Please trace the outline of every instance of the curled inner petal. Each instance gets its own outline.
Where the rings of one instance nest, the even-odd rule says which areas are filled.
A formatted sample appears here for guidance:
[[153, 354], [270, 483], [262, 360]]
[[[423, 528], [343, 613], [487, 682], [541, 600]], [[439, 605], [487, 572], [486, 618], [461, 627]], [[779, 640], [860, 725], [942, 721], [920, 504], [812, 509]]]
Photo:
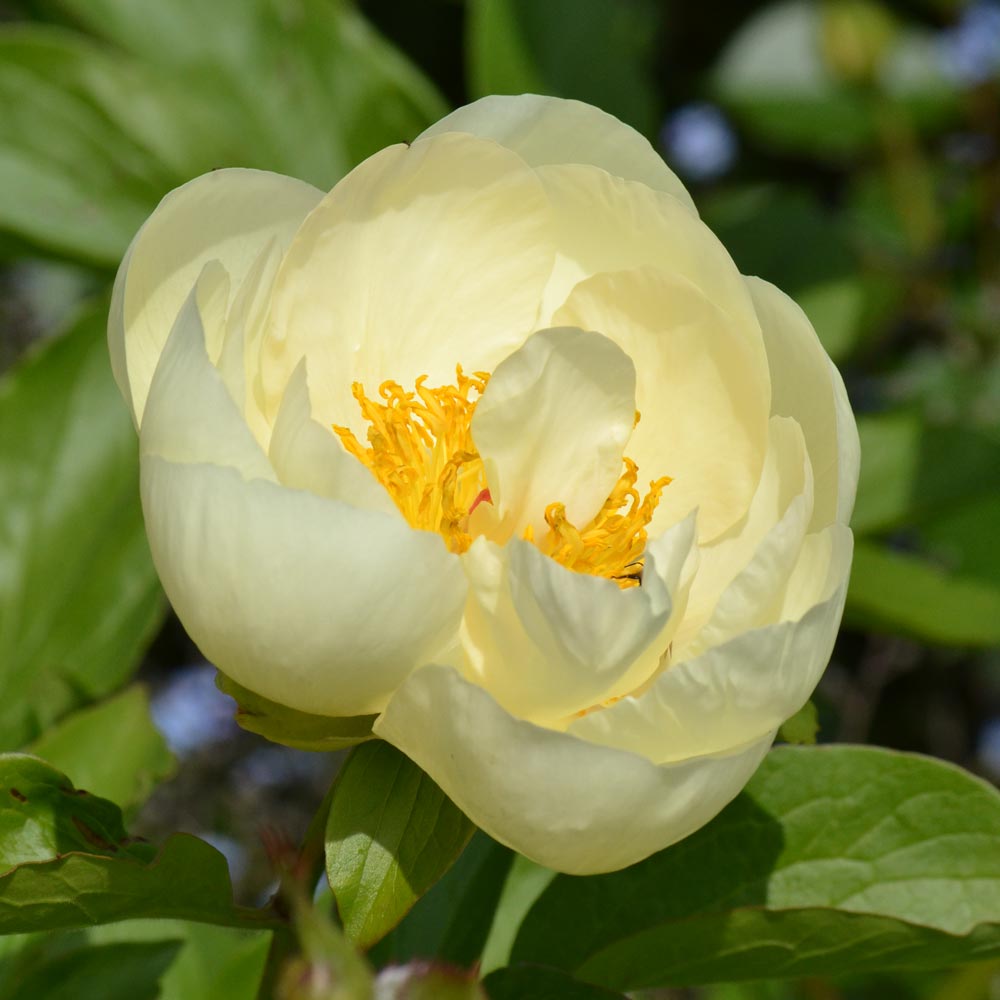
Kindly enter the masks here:
[[[351, 390], [368, 425], [366, 448], [347, 427], [333, 426], [348, 452], [364, 464], [388, 492], [412, 528], [440, 532], [452, 553], [465, 553], [474, 539], [469, 530], [469, 515], [482, 503], [493, 503], [483, 463], [471, 435], [472, 415], [490, 377], [485, 371], [467, 375], [457, 365], [455, 385], [428, 388], [425, 375], [417, 379], [412, 392], [391, 381], [382, 382], [377, 393], [381, 401], [370, 399], [359, 382]], [[651, 481], [645, 498], [634, 488], [639, 475], [636, 463], [625, 457], [623, 473], [595, 517], [581, 529], [569, 522], [564, 503], [549, 503], [544, 515], [549, 531], [537, 540], [529, 526], [524, 537], [553, 559], [572, 570], [613, 579], [622, 589], [640, 585], [648, 526], [670, 476]]]

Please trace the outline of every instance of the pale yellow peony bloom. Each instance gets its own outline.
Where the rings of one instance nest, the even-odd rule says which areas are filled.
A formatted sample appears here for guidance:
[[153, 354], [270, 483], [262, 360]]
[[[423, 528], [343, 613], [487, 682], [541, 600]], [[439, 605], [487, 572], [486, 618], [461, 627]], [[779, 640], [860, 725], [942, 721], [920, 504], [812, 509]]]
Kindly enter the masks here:
[[325, 194], [295, 179], [251, 170], [219, 170], [167, 195], [131, 245], [116, 282], [108, 336], [115, 375], [140, 431], [143, 506], [153, 555], [168, 596], [204, 655], [244, 688], [301, 711], [332, 716], [378, 713], [374, 731], [409, 755], [487, 833], [543, 864], [577, 874], [624, 867], [692, 833], [737, 795], [769, 748], [778, 726], [807, 700], [828, 660], [842, 611], [851, 555], [850, 515], [858, 472], [858, 439], [843, 385], [802, 311], [771, 284], [742, 275], [699, 217], [688, 193], [643, 138], [610, 116], [581, 103], [527, 96], [487, 98], [446, 117], [413, 142], [378, 152]]

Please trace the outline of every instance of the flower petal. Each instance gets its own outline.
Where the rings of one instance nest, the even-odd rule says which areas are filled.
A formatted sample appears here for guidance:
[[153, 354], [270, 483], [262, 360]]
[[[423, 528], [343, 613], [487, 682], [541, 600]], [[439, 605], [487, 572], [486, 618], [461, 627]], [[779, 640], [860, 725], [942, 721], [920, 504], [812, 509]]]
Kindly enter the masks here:
[[597, 274], [649, 266], [688, 280], [735, 322], [741, 336], [760, 339], [759, 325], [747, 287], [730, 255], [711, 230], [675, 198], [636, 182], [612, 176], [597, 167], [573, 164], [558, 164], [536, 168], [552, 207], [557, 254], [552, 276], [545, 291], [540, 325], [560, 325], [552, 317], [577, 282]]
[[552, 502], [564, 502], [569, 520], [582, 527], [597, 514], [621, 475], [623, 450], [634, 426], [636, 373], [632, 360], [606, 336], [566, 327], [537, 332], [497, 367], [472, 416], [472, 435], [483, 462], [494, 505], [506, 537], [522, 534], [529, 524], [538, 538], [547, 530], [544, 512]]
[[460, 620], [466, 588], [458, 559], [449, 553], [439, 535], [414, 531], [397, 519], [261, 480], [245, 481], [237, 470], [204, 464], [178, 464], [147, 455], [141, 463], [142, 504], [154, 561], [166, 592], [186, 629], [207, 658], [237, 683], [271, 700], [309, 713], [343, 716], [380, 712], [392, 691], [414, 667], [439, 656], [452, 642]]
[[755, 740], [774, 730], [806, 702], [830, 659], [845, 599], [851, 550], [851, 534], [844, 526], [832, 525], [816, 536], [811, 536], [804, 557], [814, 571], [816, 560], [828, 559], [825, 574], [813, 573], [809, 593], [814, 602], [799, 617], [748, 631], [691, 659], [669, 666], [641, 696], [629, 697], [574, 722], [567, 731], [597, 743], [645, 755], [656, 761], [676, 761], [691, 756], [718, 752]]
[[860, 447], [857, 429], [841, 376], [828, 357], [806, 315], [796, 303], [773, 285], [757, 277], [746, 278], [761, 323], [770, 369], [772, 389], [772, 413], [794, 417], [804, 430], [816, 482], [816, 500], [810, 530], [815, 531], [835, 520], [845, 524], [849, 522], [857, 487], [860, 459]]
[[772, 736], [726, 756], [704, 757], [658, 766], [641, 756], [601, 746], [515, 718], [504, 711], [485, 690], [464, 680], [453, 669], [430, 665], [417, 671], [401, 686], [375, 724], [374, 731], [412, 758], [477, 825], [491, 836], [542, 865], [573, 874], [590, 874], [615, 870], [634, 863], [692, 833], [712, 818], [739, 792], [767, 752]]
[[[285, 245], [305, 217], [322, 197], [322, 192], [299, 180], [263, 171], [225, 168], [197, 178], [168, 194], [132, 240], [115, 280], [108, 330], [109, 347], [116, 381], [131, 409], [137, 427], [141, 423], [149, 384], [165, 341], [179, 311], [206, 262], [219, 259], [237, 288], [264, 246], [272, 238]], [[209, 344], [213, 361], [221, 346], [221, 342]]]
[[422, 133], [421, 138], [448, 132], [463, 132], [494, 140], [517, 153], [531, 166], [571, 163], [594, 165], [613, 175], [635, 181], [671, 195], [696, 215], [694, 203], [682, 183], [644, 136], [613, 116], [591, 105], [574, 100], [531, 94], [514, 96], [487, 96], [449, 114]]
[[154, 455], [176, 462], [209, 462], [238, 469], [245, 478], [275, 479], [274, 472], [266, 456], [253, 436], [229, 393], [221, 375], [210, 361], [206, 344], [206, 326], [209, 322], [217, 329], [220, 322], [219, 297], [229, 287], [226, 272], [217, 261], [207, 263], [183, 304], [160, 356], [150, 385], [140, 432], [140, 452], [143, 457]]
[[402, 521], [402, 515], [389, 495], [367, 468], [345, 450], [335, 434], [312, 419], [305, 358], [290, 378], [275, 422], [270, 443], [269, 456], [279, 480], [285, 486], [306, 490], [331, 500], [340, 500], [357, 507], [380, 511]]
[[538, 179], [519, 157], [493, 142], [468, 135], [451, 133], [381, 150], [342, 180], [303, 224], [279, 271], [261, 359], [267, 412], [274, 413], [288, 378], [302, 357], [308, 357], [315, 416], [324, 423], [346, 424], [361, 437], [366, 430], [351, 392], [351, 381], [360, 381], [371, 395], [388, 378], [408, 387], [424, 373], [432, 386], [453, 383], [458, 362], [468, 370], [491, 370], [537, 327], [538, 304], [553, 260], [549, 207]]
[[556, 315], [555, 322], [600, 331], [617, 343], [634, 361], [638, 378], [636, 403], [642, 417], [628, 444], [627, 454], [638, 463], [640, 475], [649, 480], [668, 474], [674, 480], [663, 492], [651, 529], [653, 536], [698, 507], [699, 540], [709, 541], [744, 516], [756, 487], [767, 447], [769, 396], [767, 362], [759, 335], [746, 332], [685, 278], [647, 268], [597, 275], [579, 284]]
[[698, 573], [693, 583], [680, 642], [684, 642], [684, 635], [692, 636], [707, 622], [721, 595], [738, 574], [746, 568], [767, 536], [786, 514], [791, 503], [806, 492], [812, 495], [812, 478], [803, 433], [797, 422], [787, 417], [772, 417], [769, 422], [769, 444], [759, 482], [746, 516], [712, 542], [701, 547]]
[[641, 586], [623, 590], [611, 580], [566, 569], [526, 541], [515, 540], [501, 547], [480, 538], [463, 559], [471, 587], [462, 636], [471, 675], [507, 710], [523, 719], [550, 724], [638, 686], [654, 671], [670, 639], [664, 633], [674, 606], [673, 592], [693, 543], [693, 523], [684, 523], [658, 542]]

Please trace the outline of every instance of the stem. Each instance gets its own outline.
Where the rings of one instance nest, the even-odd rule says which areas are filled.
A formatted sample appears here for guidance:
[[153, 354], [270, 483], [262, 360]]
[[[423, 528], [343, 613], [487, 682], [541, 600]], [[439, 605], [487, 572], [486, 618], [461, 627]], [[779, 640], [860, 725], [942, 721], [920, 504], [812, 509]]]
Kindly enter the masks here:
[[[273, 913], [276, 919], [293, 910], [295, 893], [311, 901], [317, 883], [325, 870], [325, 836], [327, 820], [337, 782], [335, 777], [310, 822], [295, 861], [289, 869], [282, 870], [283, 866], [278, 862], [279, 886], [274, 900], [265, 912]], [[273, 1000], [281, 973], [288, 960], [301, 951], [298, 935], [292, 924], [283, 919], [275, 928], [257, 996], [259, 1000]]]

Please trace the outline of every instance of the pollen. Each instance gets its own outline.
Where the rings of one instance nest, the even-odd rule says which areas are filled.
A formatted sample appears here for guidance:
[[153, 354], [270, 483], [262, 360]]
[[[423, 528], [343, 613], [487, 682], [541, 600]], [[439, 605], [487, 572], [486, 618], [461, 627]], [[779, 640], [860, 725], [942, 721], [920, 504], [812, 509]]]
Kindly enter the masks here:
[[592, 521], [581, 529], [575, 526], [568, 520], [564, 503], [552, 503], [545, 509], [544, 518], [549, 530], [541, 538], [535, 539], [531, 527], [525, 532], [525, 539], [534, 542], [540, 550], [569, 569], [613, 579], [623, 590], [641, 584], [648, 527], [664, 489], [672, 480], [665, 476], [651, 482], [645, 497], [641, 498], [635, 487], [638, 477], [637, 464], [625, 456], [623, 460], [624, 470], [608, 498]]
[[[469, 529], [470, 515], [482, 503], [493, 503], [483, 464], [472, 438], [471, 425], [477, 402], [488, 384], [490, 374], [479, 371], [467, 376], [458, 365], [455, 384], [429, 389], [426, 375], [417, 379], [413, 392], [390, 380], [380, 384], [377, 399], [370, 399], [359, 382], [351, 388], [368, 427], [366, 447], [349, 428], [333, 425], [345, 448], [374, 474], [412, 527], [440, 533], [451, 551], [458, 554], [468, 550], [474, 538]], [[529, 525], [523, 536], [547, 555], [571, 570], [611, 578], [623, 589], [640, 585], [647, 529], [670, 477], [653, 480], [644, 498], [636, 488], [639, 468], [626, 456], [622, 474], [594, 519], [579, 528], [568, 519], [564, 503], [554, 502], [543, 511], [548, 530], [538, 539]]]
[[416, 379], [414, 391], [405, 391], [397, 382], [385, 381], [377, 389], [381, 402], [368, 398], [361, 383], [354, 383], [351, 390], [365, 420], [370, 424], [367, 434], [368, 447], [364, 447], [348, 428], [333, 426], [346, 449], [371, 470], [412, 527], [441, 533], [452, 553], [466, 552], [473, 540], [467, 529], [471, 511], [481, 502], [490, 498], [483, 465], [471, 437], [471, 423], [476, 404], [489, 379], [488, 373], [478, 372], [467, 376], [460, 365], [456, 368], [456, 384], [428, 389], [425, 375]]

